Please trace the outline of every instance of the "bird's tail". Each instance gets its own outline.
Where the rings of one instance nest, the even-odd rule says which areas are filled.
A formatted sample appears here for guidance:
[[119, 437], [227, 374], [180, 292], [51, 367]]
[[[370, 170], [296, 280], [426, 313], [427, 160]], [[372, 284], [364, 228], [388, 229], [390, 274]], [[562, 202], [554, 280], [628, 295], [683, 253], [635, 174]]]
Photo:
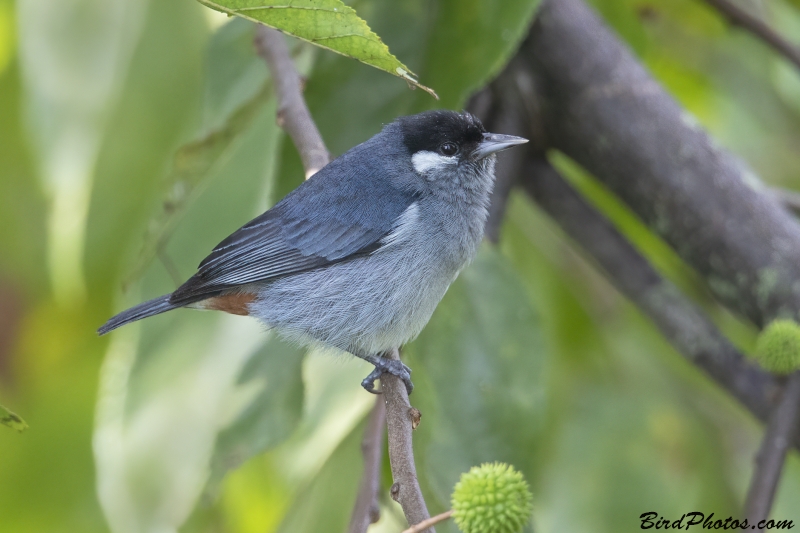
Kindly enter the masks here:
[[126, 324], [148, 317], [163, 313], [170, 310], [180, 307], [180, 305], [175, 305], [169, 302], [170, 295], [168, 294], [145, 302], [126, 310], [114, 316], [98, 329], [98, 334], [103, 335]]

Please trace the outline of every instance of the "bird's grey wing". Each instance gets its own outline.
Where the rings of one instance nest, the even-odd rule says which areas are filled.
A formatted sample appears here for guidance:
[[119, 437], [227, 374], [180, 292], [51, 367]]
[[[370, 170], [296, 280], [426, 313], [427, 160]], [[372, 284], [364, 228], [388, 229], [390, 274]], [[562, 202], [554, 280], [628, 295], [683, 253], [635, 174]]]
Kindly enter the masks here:
[[[245, 225], [217, 245], [209, 256], [204, 259], [195, 275], [172, 294], [171, 303], [185, 305], [245, 284], [273, 279], [322, 267], [371, 253], [382, 246], [382, 239], [391, 232], [400, 216], [416, 199], [415, 194], [392, 187], [387, 180], [365, 176], [348, 176], [329, 166], [304, 183], [273, 208]], [[361, 173], [373, 170], [361, 168]]]

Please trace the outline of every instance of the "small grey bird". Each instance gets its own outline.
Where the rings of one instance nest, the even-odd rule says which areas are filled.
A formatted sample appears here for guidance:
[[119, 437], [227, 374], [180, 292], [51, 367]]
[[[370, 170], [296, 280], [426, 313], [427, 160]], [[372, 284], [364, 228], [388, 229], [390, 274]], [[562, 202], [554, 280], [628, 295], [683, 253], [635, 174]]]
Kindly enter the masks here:
[[306, 345], [318, 344], [340, 348], [375, 365], [375, 370], [361, 382], [365, 389], [374, 393], [374, 383], [385, 371], [401, 378], [411, 393], [410, 368], [381, 354], [398, 347], [418, 336], [461, 269], [475, 257], [481, 240], [494, 181], [495, 153], [528, 141], [519, 137], [487, 133], [480, 121], [471, 114], [439, 110], [399, 118], [376, 135], [337, 158], [271, 208], [223, 240], [199, 266], [197, 273], [172, 293], [151, 300], [115, 315], [97, 331], [102, 335], [133, 321], [181, 307], [224, 311], [233, 314], [254, 316], [289, 340]]

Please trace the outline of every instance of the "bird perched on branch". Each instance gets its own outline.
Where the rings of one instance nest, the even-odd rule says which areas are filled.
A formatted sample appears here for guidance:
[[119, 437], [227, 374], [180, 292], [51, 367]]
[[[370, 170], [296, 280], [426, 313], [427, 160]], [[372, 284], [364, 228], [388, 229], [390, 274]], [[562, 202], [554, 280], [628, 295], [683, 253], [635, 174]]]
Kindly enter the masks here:
[[471, 114], [439, 110], [398, 118], [375, 136], [338, 157], [270, 209], [223, 240], [200, 264], [197, 273], [172, 293], [151, 300], [117, 314], [98, 330], [101, 335], [134, 321], [182, 307], [211, 310], [253, 316], [288, 339], [303, 344], [319, 344], [342, 349], [375, 365], [375, 370], [361, 382], [366, 390], [374, 393], [374, 381], [387, 372], [402, 379], [411, 393], [410, 369], [400, 362], [381, 356], [418, 336], [459, 271], [476, 255], [483, 233], [493, 181], [496, 152], [528, 141], [519, 137], [487, 133], [480, 121]]

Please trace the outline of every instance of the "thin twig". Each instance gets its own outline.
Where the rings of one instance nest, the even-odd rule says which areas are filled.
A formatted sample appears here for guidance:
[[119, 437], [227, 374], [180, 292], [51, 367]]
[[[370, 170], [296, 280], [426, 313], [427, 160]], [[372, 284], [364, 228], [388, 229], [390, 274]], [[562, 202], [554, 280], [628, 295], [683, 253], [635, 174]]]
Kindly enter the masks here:
[[759, 521], [767, 518], [771, 509], [787, 452], [797, 434], [800, 423], [800, 372], [795, 372], [789, 378], [779, 402], [771, 415], [757, 456], [755, 469], [748, 492], [745, 508], [748, 523], [755, 527]]
[[800, 69], [800, 48], [796, 46], [778, 33], [762, 20], [754, 16], [728, 0], [703, 0], [708, 4], [712, 6], [732, 24], [752, 33]]
[[273, 75], [278, 104], [277, 122], [291, 137], [300, 155], [307, 179], [326, 165], [329, 161], [329, 154], [314, 122], [302, 95], [302, 82], [289, 53], [283, 33], [259, 24], [256, 32], [255, 43], [258, 52], [268, 65]]
[[364, 468], [358, 493], [348, 529], [349, 533], [365, 533], [371, 524], [377, 522], [380, 518], [379, 495], [381, 466], [383, 454], [383, 439], [386, 423], [386, 411], [383, 398], [378, 396], [369, 418], [362, 442], [362, 453], [364, 460]]
[[405, 530], [401, 533], [421, 533], [427, 528], [444, 521], [450, 518], [453, 514], [453, 510], [449, 510], [445, 512], [435, 516]]
[[[430, 518], [418, 481], [414, 460], [412, 440], [412, 432], [420, 422], [420, 412], [410, 405], [405, 385], [401, 379], [389, 374], [384, 374], [381, 378], [381, 386], [387, 411], [388, 451], [394, 482], [391, 492], [392, 498], [401, 505], [409, 525], [418, 524]], [[399, 360], [399, 351], [396, 349], [384, 355], [389, 358]], [[434, 527], [425, 528], [423, 533], [434, 533]]]

